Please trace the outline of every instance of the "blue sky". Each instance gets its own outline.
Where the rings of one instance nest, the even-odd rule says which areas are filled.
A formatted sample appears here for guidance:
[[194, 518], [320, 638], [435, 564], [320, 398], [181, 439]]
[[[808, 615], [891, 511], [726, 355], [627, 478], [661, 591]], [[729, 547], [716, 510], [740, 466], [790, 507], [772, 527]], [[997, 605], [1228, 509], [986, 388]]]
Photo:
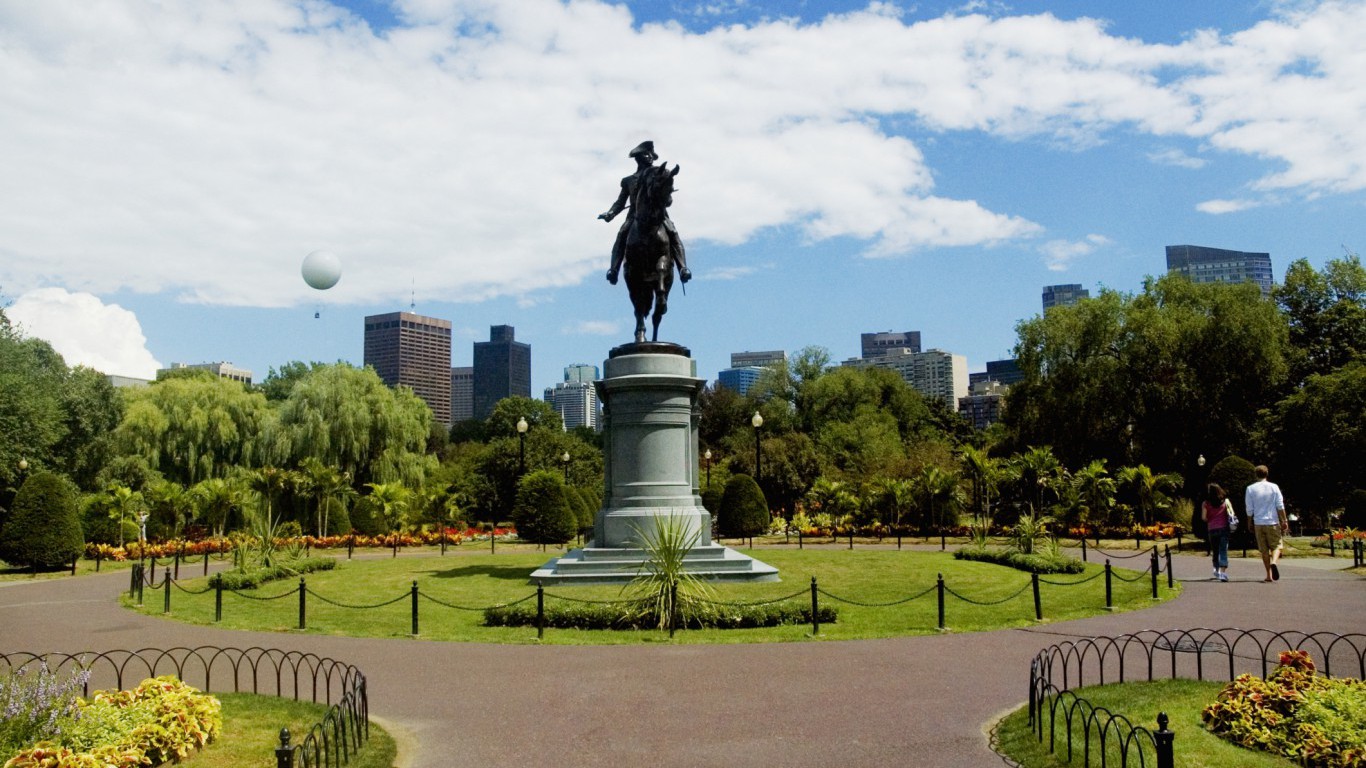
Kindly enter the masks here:
[[[1366, 242], [1366, 52], [1366, 2], [924, 3], [793, 2], [483, 2], [455, 0], [246, 0], [167, 5], [134, 1], [0, 3], [0, 294], [28, 333], [49, 339], [69, 361], [124, 375], [149, 375], [157, 364], [227, 360], [264, 375], [289, 360], [360, 360], [363, 316], [408, 308], [454, 322], [453, 365], [466, 365], [491, 325], [510, 324], [533, 349], [533, 393], [555, 382], [568, 363], [600, 363], [611, 347], [629, 340], [632, 320], [625, 290], [602, 279], [615, 228], [594, 218], [611, 204], [635, 143], [652, 138], [664, 160], [682, 165], [673, 214], [697, 278], [674, 296], [660, 336], [692, 348], [701, 376], [713, 377], [734, 351], [825, 346], [836, 361], [856, 355], [861, 331], [921, 330], [923, 345], [966, 355], [971, 371], [1010, 354], [1016, 322], [1039, 313], [1041, 286], [1066, 282], [1131, 291], [1164, 269], [1164, 245], [1185, 243], [1271, 253], [1277, 278], [1298, 257], [1318, 265]], [[321, 248], [339, 255], [344, 277], [328, 292], [310, 290], [298, 275], [303, 256]]]

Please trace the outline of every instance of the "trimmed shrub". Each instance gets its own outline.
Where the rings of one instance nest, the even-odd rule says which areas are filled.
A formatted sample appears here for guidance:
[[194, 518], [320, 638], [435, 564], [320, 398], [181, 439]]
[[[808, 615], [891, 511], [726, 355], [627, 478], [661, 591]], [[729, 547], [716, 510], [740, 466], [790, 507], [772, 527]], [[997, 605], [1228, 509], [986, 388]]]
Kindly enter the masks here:
[[1366, 489], [1355, 489], [1348, 496], [1342, 517], [1339, 521], [1340, 525], [1357, 529], [1366, 529]]
[[572, 509], [574, 510], [579, 530], [584, 531], [591, 529], [595, 523], [596, 510], [591, 506], [586, 493], [581, 489], [571, 486], [567, 486], [566, 491]]
[[718, 514], [723, 494], [723, 489], [715, 487], [708, 487], [703, 489], [700, 495], [703, 507], [714, 516]]
[[332, 570], [337, 567], [337, 560], [330, 557], [316, 557], [282, 562], [268, 567], [226, 571], [214, 577], [222, 579], [223, 589], [234, 590], [251, 589], [268, 582], [317, 571]]
[[[1245, 516], [1244, 501], [1246, 487], [1256, 481], [1253, 464], [1245, 459], [1231, 454], [1217, 463], [1210, 471], [1208, 482], [1221, 485], [1240, 517]], [[1201, 498], [1203, 498], [1205, 488], [1201, 487], [1198, 491]]]
[[513, 519], [518, 535], [522, 540], [538, 544], [563, 543], [573, 538], [578, 530], [578, 519], [567, 498], [563, 481], [557, 473], [546, 470], [529, 473], [519, 482], [516, 500], [513, 507]]
[[16, 495], [10, 520], [0, 532], [0, 558], [13, 565], [37, 568], [60, 568], [68, 565], [84, 552], [84, 539], [73, 488], [62, 478], [50, 472], [38, 471], [29, 476]]
[[717, 513], [717, 523], [719, 536], [733, 538], [761, 535], [767, 530], [770, 517], [767, 502], [758, 484], [748, 475], [736, 474], [727, 482]]
[[[608, 604], [578, 603], [552, 604], [545, 607], [545, 626], [550, 628], [592, 630], [650, 630], [660, 627], [659, 618], [642, 603]], [[811, 609], [809, 604], [793, 603], [772, 603], [763, 605], [705, 606], [683, 614], [684, 621], [679, 627], [686, 629], [740, 629], [811, 623]], [[531, 627], [537, 624], [536, 606], [522, 603], [514, 606], [499, 606], [485, 609], [484, 625], [494, 627]], [[831, 624], [837, 621], [837, 609], [822, 605], [818, 610], [820, 623]]]
[[1081, 561], [1074, 558], [1043, 553], [1027, 554], [1009, 550], [996, 550], [972, 547], [956, 550], [954, 554], [955, 559], [993, 563], [1010, 567], [1027, 572], [1043, 574], [1058, 574], [1062, 573], [1073, 574], [1084, 572], [1085, 566]]

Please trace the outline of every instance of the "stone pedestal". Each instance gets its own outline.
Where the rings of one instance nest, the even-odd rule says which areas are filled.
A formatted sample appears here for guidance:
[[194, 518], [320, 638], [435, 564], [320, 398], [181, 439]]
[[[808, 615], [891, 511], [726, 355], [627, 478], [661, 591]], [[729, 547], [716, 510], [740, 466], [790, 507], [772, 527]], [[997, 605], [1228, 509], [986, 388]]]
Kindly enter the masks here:
[[749, 581], [777, 581], [777, 569], [710, 541], [711, 515], [702, 505], [698, 490], [698, 443], [696, 402], [705, 382], [696, 376], [696, 365], [686, 348], [670, 343], [645, 342], [614, 347], [604, 365], [604, 378], [594, 383], [604, 407], [605, 491], [603, 505], [596, 515], [593, 539], [588, 545], [553, 560], [531, 575], [545, 584], [624, 582], [634, 578], [648, 558], [641, 543], [662, 519], [671, 518], [697, 534], [697, 542], [686, 558], [687, 571], [707, 578]]

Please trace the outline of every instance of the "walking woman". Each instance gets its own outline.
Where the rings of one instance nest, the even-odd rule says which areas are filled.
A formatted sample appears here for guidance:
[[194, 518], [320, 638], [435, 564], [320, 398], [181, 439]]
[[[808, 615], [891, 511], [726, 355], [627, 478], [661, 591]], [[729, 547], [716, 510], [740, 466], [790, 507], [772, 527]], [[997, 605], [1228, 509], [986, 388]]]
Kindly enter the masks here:
[[1207, 533], [1213, 566], [1213, 578], [1227, 583], [1228, 549], [1230, 534], [1236, 524], [1236, 516], [1231, 504], [1220, 485], [1212, 483], [1207, 486], [1206, 497], [1202, 505], [1202, 519], [1207, 523]]

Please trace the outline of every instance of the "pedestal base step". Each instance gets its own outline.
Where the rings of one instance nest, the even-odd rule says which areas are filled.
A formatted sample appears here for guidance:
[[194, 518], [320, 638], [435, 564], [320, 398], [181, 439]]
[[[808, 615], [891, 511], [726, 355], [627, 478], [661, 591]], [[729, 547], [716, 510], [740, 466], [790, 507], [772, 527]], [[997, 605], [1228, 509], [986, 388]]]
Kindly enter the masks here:
[[[531, 581], [549, 585], [582, 584], [619, 584], [631, 581], [644, 571], [650, 555], [643, 549], [597, 548], [591, 546], [570, 551], [566, 555], [553, 559], [531, 574]], [[685, 572], [707, 580], [734, 582], [775, 582], [780, 580], [776, 568], [730, 548], [714, 544], [691, 549], [684, 559]]]

